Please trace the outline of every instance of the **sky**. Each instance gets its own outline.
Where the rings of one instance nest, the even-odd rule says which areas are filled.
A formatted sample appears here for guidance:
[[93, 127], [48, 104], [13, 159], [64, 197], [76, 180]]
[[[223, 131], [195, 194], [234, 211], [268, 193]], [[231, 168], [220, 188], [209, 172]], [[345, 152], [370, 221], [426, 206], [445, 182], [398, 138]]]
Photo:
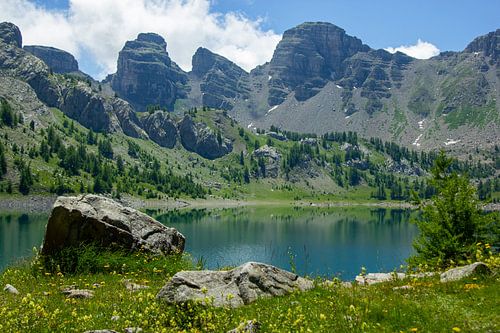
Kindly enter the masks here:
[[383, 48], [391, 52], [399, 50], [417, 58], [425, 59], [438, 54], [442, 51], [461, 51], [476, 37], [500, 28], [500, 0], [423, 0], [417, 1], [403, 0], [288, 0], [0, 0], [0, 21], [9, 21], [19, 26], [22, 32], [24, 45], [49, 45], [68, 51], [76, 57], [82, 70], [98, 79], [115, 72], [118, 53], [126, 41], [133, 39], [141, 32], [157, 32], [167, 40], [169, 53], [172, 59], [187, 71], [191, 69], [191, 58], [198, 47], [203, 46], [230, 59], [248, 71], [270, 60], [274, 50], [284, 31], [306, 21], [323, 21], [330, 22], [342, 28], [350, 35], [357, 37], [374, 49]]

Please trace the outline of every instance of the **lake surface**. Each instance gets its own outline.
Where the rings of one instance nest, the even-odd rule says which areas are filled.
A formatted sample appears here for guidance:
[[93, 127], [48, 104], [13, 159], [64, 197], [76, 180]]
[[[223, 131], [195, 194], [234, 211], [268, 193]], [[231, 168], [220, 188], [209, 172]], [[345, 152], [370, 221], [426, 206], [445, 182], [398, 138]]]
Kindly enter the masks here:
[[202, 260], [206, 268], [218, 268], [226, 266], [236, 266], [248, 261], [257, 261], [272, 264], [288, 270], [294, 267], [299, 274], [330, 277], [337, 276], [345, 280], [352, 279], [358, 274], [363, 266], [369, 271], [390, 271], [399, 267], [412, 252], [412, 242], [417, 234], [417, 227], [409, 222], [411, 212], [404, 210], [353, 208], [259, 208], [255, 207], [214, 211], [197, 210], [191, 211], [170, 212], [163, 214], [150, 213], [164, 224], [175, 227], [186, 236], [186, 251], [192, 254], [196, 260]]
[[[403, 210], [357, 208], [302, 208], [253, 207], [247, 208], [212, 210], [186, 210], [162, 213], [155, 211], [147, 211], [162, 223], [176, 228], [186, 236], [186, 251], [190, 253], [195, 261], [201, 261], [206, 268], [218, 268], [238, 265], [248, 261], [257, 261], [272, 264], [287, 270], [295, 269], [301, 275], [337, 276], [345, 280], [352, 279], [360, 272], [362, 265], [369, 271], [389, 271], [399, 267], [412, 252], [412, 241], [417, 234], [416, 226], [409, 222], [410, 212]], [[0, 272], [8, 265], [22, 258], [31, 256], [33, 247], [39, 247], [42, 241], [48, 214], [17, 214], [0, 212]]]

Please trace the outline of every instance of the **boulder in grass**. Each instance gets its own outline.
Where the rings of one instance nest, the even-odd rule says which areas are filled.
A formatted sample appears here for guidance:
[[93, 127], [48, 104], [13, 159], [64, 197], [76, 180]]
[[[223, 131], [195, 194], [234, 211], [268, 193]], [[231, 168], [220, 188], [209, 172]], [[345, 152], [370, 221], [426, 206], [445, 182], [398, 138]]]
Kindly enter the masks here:
[[477, 262], [472, 264], [451, 269], [445, 272], [440, 275], [440, 282], [446, 282], [457, 281], [462, 279], [476, 275], [487, 275], [491, 273], [491, 271], [485, 263]]
[[51, 255], [66, 247], [76, 247], [82, 244], [93, 244], [114, 249], [118, 248], [130, 251], [141, 250], [151, 253], [164, 255], [184, 252], [185, 237], [175, 229], [167, 227], [149, 216], [134, 209], [126, 207], [111, 199], [96, 195], [81, 195], [76, 197], [59, 197], [55, 202], [47, 225], [41, 253], [45, 255]]
[[158, 292], [157, 299], [176, 304], [191, 301], [198, 301], [204, 304], [219, 307], [237, 307], [251, 303], [262, 297], [270, 297], [286, 295], [295, 291], [304, 291], [313, 288], [313, 282], [289, 272], [270, 265], [253, 262], [249, 262], [238, 267], [228, 271], [183, 271], [176, 273], [168, 283]]

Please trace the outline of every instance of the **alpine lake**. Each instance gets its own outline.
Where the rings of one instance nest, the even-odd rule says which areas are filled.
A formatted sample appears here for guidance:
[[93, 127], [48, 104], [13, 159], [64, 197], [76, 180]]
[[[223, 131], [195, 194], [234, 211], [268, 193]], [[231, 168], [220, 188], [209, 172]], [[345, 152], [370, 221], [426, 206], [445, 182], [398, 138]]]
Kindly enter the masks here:
[[[169, 211], [147, 210], [146, 213], [152, 216], [165, 225], [177, 228], [186, 238], [186, 250], [194, 261], [208, 269], [215, 269], [236, 266], [249, 261], [264, 262], [306, 276], [337, 277], [343, 280], [351, 280], [365, 268], [369, 272], [384, 272], [397, 270], [412, 253], [412, 242], [418, 233], [417, 227], [409, 220], [417, 214], [408, 210], [361, 207], [310, 208], [306, 207], [261, 207], [253, 206], [244, 208], [180, 210]], [[0, 212], [0, 272], [8, 266], [33, 255], [34, 248], [39, 247], [42, 241], [49, 213], [28, 214]]]

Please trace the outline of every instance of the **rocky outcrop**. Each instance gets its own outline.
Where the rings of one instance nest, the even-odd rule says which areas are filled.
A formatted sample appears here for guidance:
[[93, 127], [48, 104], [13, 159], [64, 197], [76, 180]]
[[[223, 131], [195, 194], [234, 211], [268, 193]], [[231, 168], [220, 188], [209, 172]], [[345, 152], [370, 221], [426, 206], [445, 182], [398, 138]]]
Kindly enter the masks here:
[[202, 105], [218, 109], [231, 110], [234, 106], [234, 99], [248, 99], [250, 90], [248, 83], [249, 74], [231, 61], [204, 48], [199, 48], [196, 52], [192, 59], [192, 73], [200, 81], [201, 99]]
[[34, 45], [24, 46], [23, 49], [37, 57], [46, 63], [53, 72], [58, 73], [65, 74], [63, 73], [79, 72], [78, 63], [74, 57], [74, 56], [67, 52], [56, 48], [51, 47]]
[[316, 22], [308, 22], [286, 31], [276, 49], [270, 64], [269, 105], [277, 105], [282, 103], [289, 91], [294, 91], [297, 100], [303, 101], [317, 94], [322, 87], [338, 73], [342, 71], [342, 62], [347, 58], [359, 52], [366, 52], [371, 49], [358, 39], [347, 35], [344, 30], [330, 23]]
[[15, 25], [9, 22], [4, 22], [0, 23], [0, 41], [4, 42], [4, 43], [13, 45], [19, 48], [23, 47], [22, 46], [22, 36], [20, 31], [18, 27]]
[[149, 138], [158, 144], [163, 147], [169, 148], [173, 148], [177, 141], [177, 137], [178, 131], [175, 122], [171, 118], [169, 112], [157, 111], [152, 114], [145, 116], [142, 120], [142, 126], [149, 136]]
[[259, 298], [281, 296], [297, 291], [304, 291], [313, 288], [313, 282], [298, 276], [293, 273], [266, 264], [250, 262], [228, 271], [183, 271], [176, 273], [168, 283], [159, 291], [157, 298], [170, 303], [184, 303], [190, 301], [199, 301], [208, 305], [219, 307], [227, 306], [234, 307], [250, 304]]
[[131, 107], [129, 103], [119, 98], [112, 98], [111, 104], [113, 111], [117, 118], [122, 131], [126, 135], [136, 138], [142, 138], [146, 139], [148, 136], [145, 131], [142, 127], [141, 123], [132, 107]]
[[195, 152], [201, 156], [209, 159], [213, 159], [221, 157], [231, 152], [232, 150], [232, 144], [228, 139], [224, 138], [220, 132], [216, 132], [205, 124], [203, 123], [195, 123], [189, 115], [186, 115], [179, 124], [178, 128], [182, 144], [184, 148], [190, 151]]
[[92, 89], [82, 82], [78, 82], [75, 84], [63, 89], [62, 94], [61, 102], [59, 107], [63, 112], [71, 118], [76, 120], [84, 126], [99, 132], [118, 132], [120, 127], [117, 120], [114, 116], [113, 109], [111, 105], [105, 101], [104, 97], [93, 93]]
[[487, 265], [481, 262], [477, 262], [472, 264], [451, 269], [445, 272], [440, 275], [440, 282], [448, 282], [461, 280], [461, 279], [473, 276], [486, 275], [490, 274], [491, 272]]
[[281, 164], [281, 156], [274, 147], [270, 147], [266, 145], [258, 149], [253, 152], [253, 157], [258, 160], [262, 159], [264, 163], [264, 168], [259, 168], [258, 173], [254, 176], [259, 177], [263, 177], [278, 178]]
[[176, 99], [185, 97], [184, 85], [187, 83], [187, 76], [170, 58], [166, 50], [167, 44], [161, 36], [153, 33], [140, 33], [135, 41], [127, 41], [124, 47], [119, 54], [117, 69], [117, 73], [111, 77], [111, 82], [113, 89], [117, 92], [119, 96], [131, 103], [134, 108], [139, 111], [145, 111], [148, 106], [157, 106], [169, 109], [173, 109]]
[[41, 253], [45, 255], [50, 255], [66, 247], [78, 246], [87, 243], [92, 243], [111, 248], [119, 248], [127, 250], [142, 250], [158, 254], [168, 254], [182, 252], [184, 249], [185, 237], [174, 228], [168, 228], [147, 215], [131, 208], [126, 207], [108, 198], [95, 195], [82, 195], [77, 197], [59, 197], [54, 205], [47, 225]]
[[491, 57], [492, 61], [498, 63], [500, 60], [500, 29], [489, 33], [483, 36], [481, 36], [475, 39], [465, 48], [464, 52], [472, 53], [475, 52], [482, 52], [486, 56]]
[[22, 44], [22, 38], [19, 29], [12, 23], [0, 23], [0, 74], [4, 76], [8, 76], [23, 80], [29, 84], [36, 93], [39, 99], [51, 107], [57, 107], [59, 102], [59, 88], [56, 82], [49, 77], [49, 69], [45, 63], [36, 57], [25, 51], [21, 48]]

